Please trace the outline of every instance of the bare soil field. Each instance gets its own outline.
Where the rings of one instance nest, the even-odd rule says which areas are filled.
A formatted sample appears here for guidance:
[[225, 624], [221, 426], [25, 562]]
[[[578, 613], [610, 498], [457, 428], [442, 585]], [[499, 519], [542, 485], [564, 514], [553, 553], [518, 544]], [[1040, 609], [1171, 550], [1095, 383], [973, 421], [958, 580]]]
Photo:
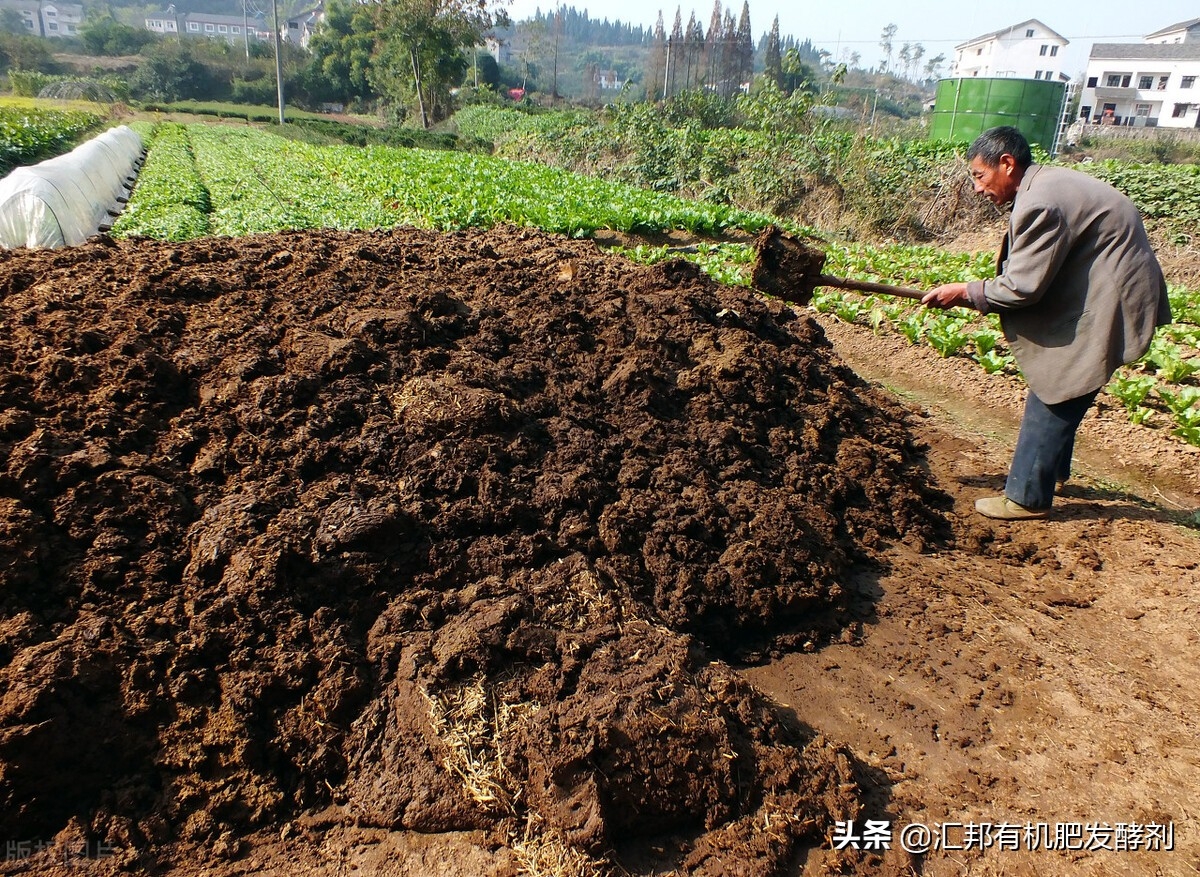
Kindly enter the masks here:
[[[1022, 399], [1017, 382], [709, 281], [686, 262], [641, 268], [586, 243], [520, 229], [484, 232], [294, 233], [180, 245], [102, 240], [55, 253], [0, 253], [0, 861], [0, 873], [309, 874], [1191, 874], [1200, 871], [1200, 751], [1195, 738], [1200, 615], [1198, 531], [1186, 525], [1200, 504], [1200, 452], [1158, 432], [1128, 426], [1103, 400], [1081, 431], [1078, 473], [1048, 521], [1007, 524], [974, 517], [973, 499], [1001, 488]], [[917, 825], [945, 831], [949, 848], [921, 853]], [[868, 822], [891, 833], [889, 850], [860, 839]]]

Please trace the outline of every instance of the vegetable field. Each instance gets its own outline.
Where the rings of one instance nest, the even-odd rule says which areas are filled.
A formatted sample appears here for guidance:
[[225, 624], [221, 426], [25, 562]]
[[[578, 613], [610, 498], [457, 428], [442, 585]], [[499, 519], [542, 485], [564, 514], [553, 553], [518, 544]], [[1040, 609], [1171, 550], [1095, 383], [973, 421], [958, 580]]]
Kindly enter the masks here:
[[19, 165], [32, 163], [64, 151], [81, 135], [100, 124], [100, 116], [87, 111], [72, 109], [57, 110], [20, 105], [0, 105], [0, 175]]
[[[476, 155], [383, 147], [318, 146], [292, 141], [255, 129], [215, 126], [162, 124], [149, 133], [152, 160], [161, 141], [170, 153], [148, 163], [127, 210], [113, 230], [120, 236], [141, 235], [181, 240], [204, 234], [232, 235], [304, 228], [368, 229], [405, 225], [446, 230], [514, 223], [581, 238], [601, 229], [644, 234], [680, 229], [711, 236], [733, 228], [753, 233], [770, 221], [768, 217], [723, 206], [702, 204], [536, 165]], [[207, 211], [180, 221], [163, 223], [163, 206], [177, 180], [200, 181], [207, 193]]]

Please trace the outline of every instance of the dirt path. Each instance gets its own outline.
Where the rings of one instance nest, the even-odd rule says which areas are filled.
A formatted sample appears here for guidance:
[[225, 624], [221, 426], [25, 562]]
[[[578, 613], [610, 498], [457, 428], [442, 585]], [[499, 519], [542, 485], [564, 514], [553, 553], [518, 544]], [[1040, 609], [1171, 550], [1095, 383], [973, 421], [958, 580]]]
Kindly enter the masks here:
[[[881, 873], [961, 874], [1194, 874], [1200, 871], [1200, 751], [1194, 730], [1200, 715], [1197, 657], [1200, 645], [1200, 533], [1177, 525], [1177, 511], [1200, 506], [1197, 450], [1128, 424], [1105, 404], [1088, 418], [1081, 436], [1082, 475], [1060, 500], [1054, 520], [1014, 524], [988, 521], [972, 513], [974, 498], [1001, 489], [1019, 416], [1021, 390], [1012, 379], [986, 376], [972, 365], [940, 359], [934, 352], [822, 318], [837, 351], [861, 375], [883, 381], [923, 414], [917, 434], [930, 445], [929, 460], [936, 482], [955, 498], [957, 550], [931, 555], [892, 549], [881, 574], [863, 573], [856, 581], [864, 621], [860, 638], [744, 671], [748, 678], [823, 733], [844, 741], [877, 772], [877, 817], [895, 825], [957, 823], [950, 836], [968, 848], [910, 858], [893, 849], [878, 867]], [[1031, 851], [1023, 826], [1042, 822], [1069, 832], [1090, 823], [1100, 828], [1062, 845], [1091, 848], [1124, 844], [1126, 850]], [[962, 843], [968, 824], [1022, 825], [1016, 849], [1006, 849], [997, 830], [990, 850]], [[1174, 851], [1131, 850], [1130, 833], [1150, 824], [1173, 826]], [[813, 855], [807, 873], [820, 873], [823, 856]]]

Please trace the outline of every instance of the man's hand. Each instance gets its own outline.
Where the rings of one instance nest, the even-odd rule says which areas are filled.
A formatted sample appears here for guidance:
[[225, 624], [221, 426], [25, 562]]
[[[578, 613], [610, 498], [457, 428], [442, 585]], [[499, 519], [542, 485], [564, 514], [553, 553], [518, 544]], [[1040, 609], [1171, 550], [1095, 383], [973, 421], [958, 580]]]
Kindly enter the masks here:
[[933, 308], [947, 308], [957, 306], [972, 306], [967, 294], [967, 284], [963, 282], [956, 282], [938, 286], [926, 294], [921, 300], [922, 305]]

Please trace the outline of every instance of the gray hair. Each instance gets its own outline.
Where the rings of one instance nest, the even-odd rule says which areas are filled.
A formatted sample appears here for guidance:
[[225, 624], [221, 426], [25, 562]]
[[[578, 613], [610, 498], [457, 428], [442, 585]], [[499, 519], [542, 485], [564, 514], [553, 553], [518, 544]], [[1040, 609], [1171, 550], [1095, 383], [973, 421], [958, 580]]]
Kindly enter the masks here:
[[1021, 170], [1027, 169], [1033, 161], [1030, 145], [1025, 137], [1015, 126], [997, 126], [984, 132], [971, 144], [966, 157], [968, 161], [978, 156], [988, 167], [997, 167], [1003, 154], [1011, 154]]

